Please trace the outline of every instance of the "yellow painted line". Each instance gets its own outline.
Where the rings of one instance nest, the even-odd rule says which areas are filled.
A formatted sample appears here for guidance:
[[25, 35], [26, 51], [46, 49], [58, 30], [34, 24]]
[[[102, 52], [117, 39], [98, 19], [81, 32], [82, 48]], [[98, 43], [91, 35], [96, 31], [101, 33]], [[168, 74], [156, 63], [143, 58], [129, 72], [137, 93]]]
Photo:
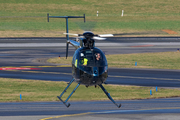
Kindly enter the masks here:
[[40, 119], [41, 120], [47, 120], [57, 118], [68, 117], [79, 116], [83, 115], [92, 114], [91, 112], [87, 112], [87, 113], [73, 114], [67, 115], [63, 115], [59, 116], [51, 117]]
[[[180, 81], [180, 79], [174, 79], [164, 78], [160, 78], [146, 77], [140, 77], [126, 76], [119, 76], [107, 75], [110, 77], [124, 78], [138, 79], [148, 79], [161, 80], [165, 80], [169, 81], [170, 80]], [[61, 74], [68, 75], [72, 75], [72, 73], [68, 73], [56, 72], [50, 72], [36, 71], [29, 71], [25, 70], [25, 71], [22, 70], [22, 72], [27, 72], [34, 73], [39, 73], [52, 74]], [[16, 70], [8, 70], [11, 71], [18, 71]]]
[[176, 79], [164, 78], [160, 78], [146, 77], [140, 77], [126, 76], [117, 76], [109, 75], [107, 76], [112, 77], [125, 78], [130, 78], [135, 79], [133, 78], [138, 79], [148, 79], [161, 80], [173, 80], [180, 81], [180, 79]]
[[[49, 74], [47, 73], [52, 74], [59, 74], [72, 75], [71, 73], [67, 73], [57, 72], [49, 72], [37, 71], [20, 71], [23, 72], [36, 73], [42, 73]], [[7, 70], [10, 71], [18, 72], [18, 70]]]
[[59, 67], [72, 67], [72, 65], [62, 65]]
[[57, 66], [35, 66], [38, 67], [71, 67], [71, 65], [59, 65]]
[[21, 71], [24, 72], [36, 73], [40, 73], [51, 74], [59, 74], [72, 75], [71, 73], [67, 73], [57, 72], [49, 72], [37, 71]]
[[[20, 66], [18, 67], [27, 68], [31, 68], [44, 67], [71, 67], [71, 65], [59, 65], [55, 66]], [[1, 68], [17, 68], [17, 66], [3, 66], [5, 67], [0, 67]]]
[[[169, 80], [167, 81], [172, 80], [180, 81], [180, 79], [176, 79], [164, 78], [160, 78], [146, 77], [141, 77], [127, 76], [119, 76], [107, 75], [110, 77], [125, 78], [140, 79], [147, 79], [162, 80]], [[53, 72], [49, 72], [35, 71], [21, 71], [24, 72], [39, 73], [43, 73], [58, 74], [62, 74], [71, 75], [73, 74], [67, 73]], [[19, 66], [24, 68], [28, 67], [26, 68], [42, 67], [72, 67], [69, 65], [62, 65], [58, 66]], [[1, 68], [15, 68], [13, 66], [9, 66], [7, 67], [0, 67]], [[11, 71], [13, 70], [9, 70], [7, 71]], [[14, 69], [13, 71], [15, 71]]]

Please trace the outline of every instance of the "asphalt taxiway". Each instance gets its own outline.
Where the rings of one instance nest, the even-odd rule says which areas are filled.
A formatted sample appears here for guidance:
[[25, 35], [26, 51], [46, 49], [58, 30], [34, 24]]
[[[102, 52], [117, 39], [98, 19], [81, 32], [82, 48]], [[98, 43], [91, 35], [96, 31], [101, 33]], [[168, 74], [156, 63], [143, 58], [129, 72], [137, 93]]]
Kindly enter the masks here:
[[96, 119], [101, 120], [118, 119], [122, 120], [133, 119], [147, 120], [152, 119], [170, 119], [168, 120], [176, 119], [178, 120], [180, 116], [180, 103], [179, 105], [180, 98], [168, 98], [164, 99], [157, 99], [135, 100], [127, 100], [117, 101], [117, 103], [121, 103], [122, 107], [119, 109], [115, 106], [109, 101], [90, 101], [86, 102], [84, 101], [74, 102], [70, 101], [71, 105], [68, 109], [60, 102], [41, 102], [11, 103], [0, 103], [0, 119], [3, 120], [30, 120], [34, 119], [45, 120], [60, 120], [64, 119], [73, 120], [81, 120], [85, 119], [89, 120]]
[[[143, 69], [131, 69], [109, 68], [108, 77], [106, 83], [110, 84], [129, 85], [145, 86], [149, 86], [156, 87], [156, 86], [161, 87], [175, 87], [180, 88], [180, 75], [179, 77], [180, 71], [178, 70], [171, 70]], [[62, 81], [69, 82], [72, 78], [72, 71], [71, 67], [67, 67], [55, 66], [57, 67], [49, 66], [27, 66], [30, 67], [36, 67], [36, 69], [34, 70], [30, 70], [27, 68], [20, 70], [1, 70], [0, 72], [0, 77], [11, 78], [29, 79], [36, 80], [57, 81]]]
[[[54, 102], [12, 103], [0, 103], [0, 119], [11, 119], [15, 120], [26, 119], [40, 119], [44, 120], [51, 119], [57, 120], [62, 119], [101, 119], [105, 120], [112, 119], [178, 119], [180, 116], [180, 98], [168, 98], [166, 99], [138, 100], [126, 101], [116, 101], [122, 104], [122, 108], [118, 109], [109, 101], [71, 102], [72, 106], [68, 109], [60, 102]], [[0, 77], [16, 78], [40, 80], [66, 81], [68, 82], [71, 78], [71, 68], [60, 65], [47, 63], [45, 59], [52, 57], [65, 56], [65, 38], [0, 38], [0, 64], [1, 68], [27, 68], [27, 69], [7, 70], [0, 70]], [[97, 41], [96, 46], [100, 48], [106, 54], [117, 54], [134, 53], [155, 52], [178, 51], [180, 43], [180, 38], [176, 37], [148, 37], [150, 38], [142, 37], [139, 38], [135, 37], [128, 38], [109, 38], [104, 41]], [[106, 83], [113, 84], [134, 85], [167, 87], [176, 88], [180, 88], [180, 83], [179, 70], [170, 70], [136, 69], [125, 69], [109, 68], [109, 76]], [[70, 51], [69, 55], [72, 56], [74, 52], [74, 48], [70, 47]], [[29, 68], [39, 68], [37, 69], [28, 69]]]

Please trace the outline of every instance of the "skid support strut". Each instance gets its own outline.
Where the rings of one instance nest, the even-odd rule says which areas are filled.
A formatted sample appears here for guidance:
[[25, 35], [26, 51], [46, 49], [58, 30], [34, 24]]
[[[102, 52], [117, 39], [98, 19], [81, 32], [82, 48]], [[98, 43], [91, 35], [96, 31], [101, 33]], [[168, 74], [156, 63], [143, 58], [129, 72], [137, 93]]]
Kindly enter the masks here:
[[79, 86], [80, 84], [79, 82], [75, 88], [64, 102], [61, 98], [66, 91], [72, 83], [74, 80], [74, 78], [73, 78], [68, 85], [61, 94], [60, 96], [57, 96], [60, 101], [62, 101], [65, 106], [68, 107], [70, 106], [70, 103], [66, 104], [69, 99]]
[[111, 101], [119, 108], [121, 107], [121, 104], [118, 105], [113, 99], [110, 95], [102, 85], [99, 85], [104, 92]]

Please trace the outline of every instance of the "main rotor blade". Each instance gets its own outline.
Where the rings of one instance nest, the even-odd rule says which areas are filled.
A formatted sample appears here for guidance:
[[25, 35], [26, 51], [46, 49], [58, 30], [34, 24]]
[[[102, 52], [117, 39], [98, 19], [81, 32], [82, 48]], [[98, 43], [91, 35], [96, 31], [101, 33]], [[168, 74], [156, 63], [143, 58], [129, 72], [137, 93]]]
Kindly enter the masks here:
[[141, 31], [143, 32], [139, 32], [125, 33], [113, 34], [115, 36], [128, 35], [155, 35], [164, 34], [168, 34], [163, 31], [156, 30], [154, 31], [143, 31], [145, 32]]
[[98, 40], [105, 40], [106, 38], [97, 37], [93, 37], [93, 39]]
[[68, 33], [64, 33], [62, 34], [69, 35], [79, 36], [79, 34]]
[[103, 35], [99, 35], [97, 36], [104, 37], [113, 37], [115, 35], [111, 34], [101, 34]]

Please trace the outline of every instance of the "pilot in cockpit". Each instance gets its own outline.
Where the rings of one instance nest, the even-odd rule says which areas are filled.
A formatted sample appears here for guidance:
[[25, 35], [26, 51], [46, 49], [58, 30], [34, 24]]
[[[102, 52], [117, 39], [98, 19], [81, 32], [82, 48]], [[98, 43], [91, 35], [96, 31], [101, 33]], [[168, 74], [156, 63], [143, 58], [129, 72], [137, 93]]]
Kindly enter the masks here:
[[96, 60], [99, 61], [101, 57], [100, 54], [101, 53], [96, 53]]
[[95, 56], [96, 57], [95, 62], [96, 65], [101, 66], [104, 64], [104, 61], [103, 61], [100, 53], [96, 53]]
[[87, 65], [88, 60], [84, 55], [84, 53], [81, 53], [80, 56], [80, 65], [88, 66]]
[[[80, 56], [79, 61], [79, 65], [81, 66], [84, 65], [82, 66], [87, 66], [88, 59], [84, 56], [84, 53], [81, 53]], [[77, 58], [75, 62], [75, 67], [77, 67]]]

